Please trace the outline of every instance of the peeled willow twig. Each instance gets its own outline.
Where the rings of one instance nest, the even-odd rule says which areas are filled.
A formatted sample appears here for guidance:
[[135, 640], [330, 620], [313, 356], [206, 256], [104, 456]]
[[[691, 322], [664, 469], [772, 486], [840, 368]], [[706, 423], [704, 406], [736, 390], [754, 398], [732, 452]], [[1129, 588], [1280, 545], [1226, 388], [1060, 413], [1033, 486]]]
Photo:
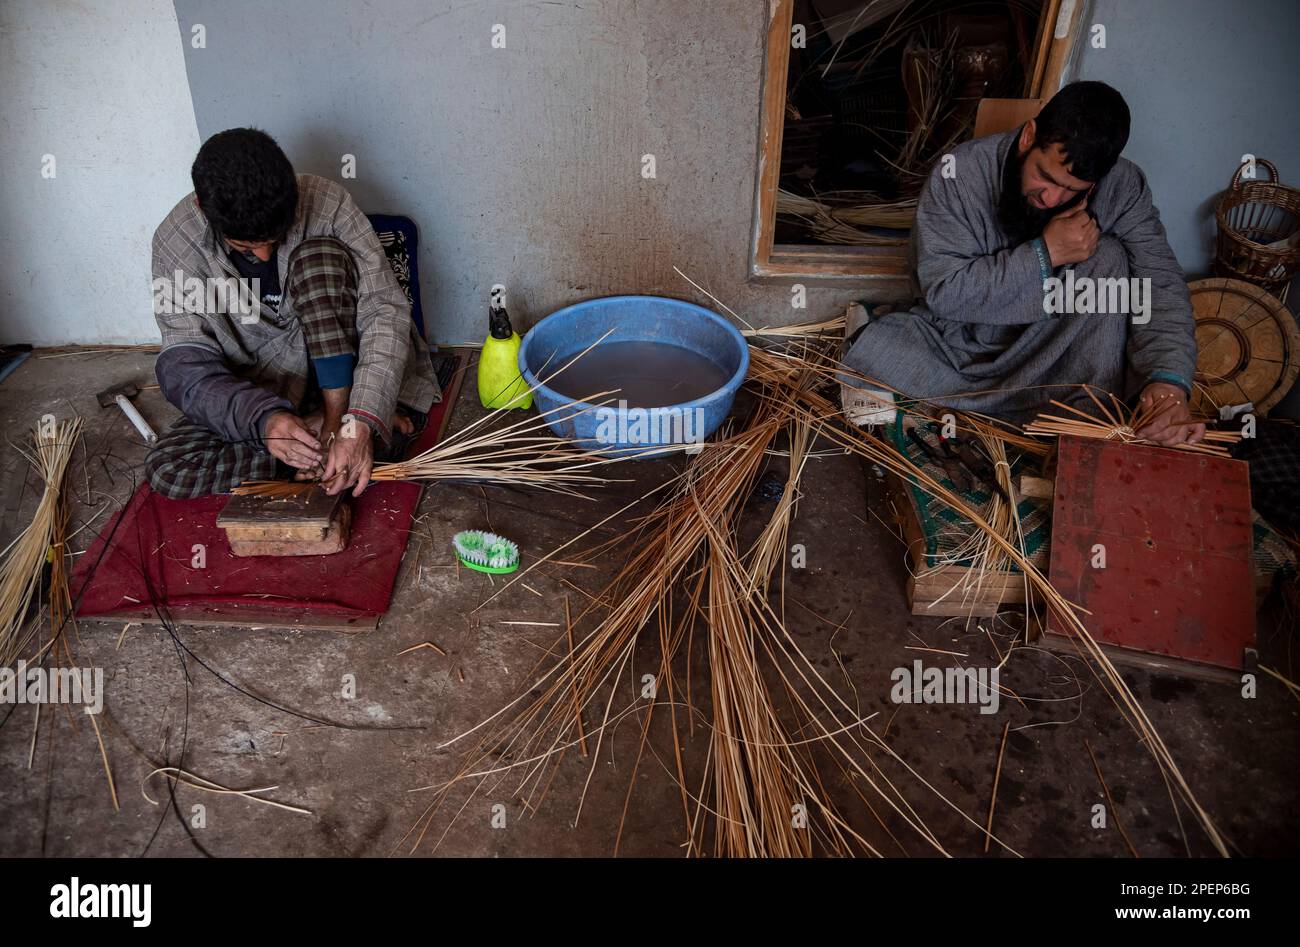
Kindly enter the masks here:
[[[807, 411], [820, 432], [833, 441], [911, 480], [979, 528], [1026, 574], [1032, 588], [1045, 602], [1051, 615], [1084, 656], [1092, 659], [1094, 674], [1138, 733], [1164, 775], [1170, 779], [1179, 796], [1194, 814], [1217, 851], [1226, 858], [1228, 854], [1226, 842], [1208, 812], [1202, 807], [1157, 731], [1125, 681], [1081, 621], [1074, 606], [1059, 593], [1021, 550], [1000, 534], [959, 496], [932, 478], [902, 454], [858, 428], [838, 423], [841, 414], [835, 406], [815, 392], [798, 392], [799, 410]], [[759, 349], [751, 347], [751, 365], [758, 361], [760, 371], [790, 372], [789, 366], [766, 355]]]
[[[481, 794], [517, 799], [529, 813], [540, 810], [565, 753], [583, 741], [576, 722], [583, 714], [597, 722], [584, 735], [595, 743], [577, 810], [578, 819], [607, 735], [628, 715], [641, 717], [641, 750], [635, 757], [630, 788], [647, 747], [654, 713], [671, 712], [674, 778], [681, 791], [689, 855], [701, 855], [711, 838], [717, 855], [881, 854], [828, 796], [812, 749], [846, 775], [844, 792], [858, 795], [895, 844], [899, 841], [883, 818], [903, 822], [930, 851], [947, 854], [903, 791], [875, 760], [879, 753], [982, 833], [987, 828], [959, 809], [903, 760], [807, 659], [765, 592], [778, 559], [772, 553], [794, 507], [780, 503], [755, 545], [743, 554], [737, 549], [736, 523], [774, 441], [781, 433], [793, 434], [787, 491], [795, 499], [804, 446], [818, 434], [917, 483], [990, 535], [990, 543], [1019, 568], [1100, 669], [1100, 679], [1221, 852], [1226, 847], [1133, 695], [1072, 610], [1010, 539], [894, 448], [843, 422], [838, 409], [815, 390], [836, 373], [831, 340], [815, 341], [816, 332], [799, 332], [795, 347], [778, 354], [751, 345], [751, 380], [759, 386], [759, 403], [741, 429], [712, 441], [669, 485], [673, 492], [624, 536], [591, 552], [604, 557], [621, 541], [632, 549], [623, 567], [575, 618], [573, 648], [558, 640], [550, 667], [542, 661], [519, 696], [474, 728], [440, 745], [444, 748], [478, 733], [480, 738], [453, 777], [432, 787], [434, 798], [407, 835], [418, 848], [443, 810], [455, 811], [441, 834]], [[639, 645], [656, 642], [660, 651], [655, 697], [618, 704], [619, 686]], [[688, 789], [678, 716], [681, 708], [693, 730], [699, 717], [708, 721], [707, 758], [696, 788]], [[691, 639], [706, 634], [709, 712], [691, 705]], [[686, 656], [686, 686], [676, 681], [678, 658]], [[469, 797], [456, 809], [451, 794], [468, 787]], [[806, 825], [791, 819], [795, 807], [804, 807]]]
[[[1129, 409], [1113, 395], [1108, 394], [1111, 404], [1108, 408], [1089, 387], [1085, 389], [1099, 410], [1100, 418], [1054, 399], [1050, 403], [1058, 408], [1071, 413], [1072, 417], [1042, 413], [1024, 429], [1027, 433], [1042, 436], [1068, 435], [1150, 446], [1170, 446], [1174, 449], [1223, 457], [1231, 457], [1228, 446], [1241, 440], [1240, 432], [1207, 430], [1202, 441], [1194, 444], [1159, 445], [1138, 436], [1138, 432], [1167, 409], [1157, 404], [1143, 408]], [[1202, 423], [1195, 420], [1183, 424]]]
[[[535, 813], [544, 800], [564, 752], [582, 741], [576, 722], [584, 711], [600, 721], [586, 736], [596, 741], [586, 782], [592, 780], [607, 731], [629, 713], [643, 713], [642, 751], [663, 698], [617, 710], [615, 686], [639, 641], [656, 631], [660, 649], [658, 688], [672, 714], [673, 752], [688, 830], [687, 853], [702, 854], [711, 836], [717, 855], [880, 854], [829, 798], [811, 753], [817, 746], [831, 754], [841, 772], [855, 777], [847, 791], [862, 797], [873, 813], [887, 812], [910, 827], [929, 850], [944, 854], [942, 845], [871, 754], [882, 751], [930, 792], [939, 792], [903, 762], [837, 694], [801, 649], [767, 599], [766, 590], [797, 496], [812, 420], [792, 410], [790, 391], [764, 386], [758, 405], [742, 429], [708, 445], [676, 480], [674, 492], [625, 539], [633, 551], [622, 569], [574, 620], [595, 625], [569, 649], [557, 642], [564, 658], [532, 680], [526, 691], [483, 724], [484, 735], [452, 779], [433, 787], [436, 797], [411, 830], [417, 847], [457, 788], [473, 784], [467, 804], [481, 792], [497, 793], [506, 779], [526, 810]], [[691, 694], [689, 658], [686, 687], [679, 690], [674, 663], [696, 631], [706, 635], [710, 700], [708, 757], [698, 789], [689, 793], [682, 758], [675, 694]], [[736, 545], [736, 524], [774, 440], [784, 431], [793, 437], [786, 495], [755, 544], [743, 556]], [[828, 345], [806, 347], [807, 363], [791, 385], [819, 386]], [[671, 605], [678, 593], [686, 599], [680, 615]], [[687, 717], [693, 727], [697, 711], [687, 702]]]

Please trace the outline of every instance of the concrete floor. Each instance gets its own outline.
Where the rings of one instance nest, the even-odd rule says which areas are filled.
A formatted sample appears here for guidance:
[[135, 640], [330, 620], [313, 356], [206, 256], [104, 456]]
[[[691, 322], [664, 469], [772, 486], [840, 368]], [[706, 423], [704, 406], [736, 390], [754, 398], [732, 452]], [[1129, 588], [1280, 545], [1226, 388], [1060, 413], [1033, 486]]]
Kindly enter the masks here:
[[[188, 688], [176, 648], [161, 628], [100, 621], [80, 622], [74, 645], [80, 665], [106, 669], [106, 711], [100, 719], [121, 808], [114, 812], [92, 728], [62, 711], [43, 712], [31, 767], [34, 708], [18, 706], [0, 729], [0, 854], [57, 856], [212, 855], [384, 855], [404, 851], [428, 794], [409, 792], [452, 775], [461, 753], [438, 745], [484, 720], [519, 692], [556, 629], [505, 625], [501, 621], [563, 621], [564, 581], [595, 591], [617, 567], [538, 569], [520, 584], [473, 612], [496, 588], [485, 577], [448, 567], [450, 535], [462, 528], [497, 527], [535, 556], [562, 544], [671, 471], [671, 461], [637, 465], [637, 484], [615, 484], [588, 503], [490, 488], [435, 486], [427, 490], [418, 513], [419, 559], [413, 542], [388, 614], [373, 634], [177, 627], [178, 638], [229, 684], [190, 660]], [[1165, 786], [1129, 728], [1082, 667], [1029, 647], [1015, 652], [1001, 678], [1026, 704], [1006, 700], [997, 715], [980, 715], [973, 706], [890, 704], [890, 670], [912, 663], [917, 645], [966, 653], [972, 665], [996, 663], [985, 632], [907, 613], [902, 550], [868, 505], [865, 473], [855, 459], [829, 455], [809, 463], [791, 541], [807, 548], [807, 569], [788, 572], [786, 621], [815, 664], [887, 730], [892, 746], [927, 781], [980, 824], [985, 820], [1002, 725], [1011, 720], [994, 826], [1001, 838], [1022, 855], [1126, 855], [1116, 817], [1143, 856], [1181, 855], [1187, 850]], [[1296, 854], [1299, 845], [1300, 703], [1270, 678], [1261, 678], [1258, 698], [1245, 701], [1236, 688], [1126, 670], [1126, 677], [1204, 805], [1241, 854]], [[152, 382], [152, 354], [134, 352], [31, 359], [0, 385], [0, 424], [7, 441], [20, 444], [41, 414], [79, 412], [88, 422], [89, 471], [73, 468], [78, 500], [73, 526], [92, 523], [73, 543], [82, 549], [126, 496], [145, 451], [120, 413], [99, 410], [93, 392], [120, 381]], [[508, 793], [475, 801], [440, 841], [439, 855], [610, 855], [636, 757], [637, 725], [617, 728], [593, 764], [569, 753], [540, 812], [531, 818]], [[679, 857], [684, 836], [680, 798], [660, 758], [647, 755], [638, 772], [619, 853]], [[919, 814], [953, 854], [979, 854], [984, 844], [979, 832], [916, 782], [893, 772]], [[265, 795], [312, 814], [308, 816], [181, 787], [171, 810], [162, 778], [144, 779], [164, 761], [232, 788], [277, 787]], [[0, 457], [5, 494], [4, 537], [29, 516], [35, 491], [17, 451], [8, 447]], [[1274, 610], [1261, 618], [1261, 660], [1295, 679], [1294, 632]], [[1092, 806], [1105, 800], [1084, 744], [1091, 743], [1116, 804], [1108, 829], [1091, 828]], [[137, 405], [159, 428], [176, 413], [155, 390], [142, 393]], [[686, 746], [688, 772], [697, 779], [707, 741], [699, 729]], [[1193, 855], [1212, 851], [1185, 811], [1181, 819]], [[901, 852], [865, 814], [860, 830], [889, 853]], [[239, 692], [232, 684], [285, 708], [345, 725], [322, 727]], [[467, 388], [452, 422], [462, 426], [479, 411]], [[573, 823], [588, 764], [595, 768], [579, 822]], [[439, 644], [447, 656], [425, 649], [398, 657], [398, 652], [424, 640]], [[904, 851], [924, 855], [927, 849], [894, 827]], [[648, 647], [636, 657], [635, 680], [656, 657]], [[356, 675], [356, 698], [339, 695], [344, 674]], [[206, 826], [186, 828], [196, 804], [205, 806]], [[506, 827], [493, 828], [491, 806], [505, 805]], [[440, 823], [418, 851], [428, 854], [446, 823]], [[1005, 652], [1012, 628], [1002, 625], [998, 648]], [[755, 500], [754, 522], [770, 510]], [[847, 788], [827, 778], [832, 795]]]

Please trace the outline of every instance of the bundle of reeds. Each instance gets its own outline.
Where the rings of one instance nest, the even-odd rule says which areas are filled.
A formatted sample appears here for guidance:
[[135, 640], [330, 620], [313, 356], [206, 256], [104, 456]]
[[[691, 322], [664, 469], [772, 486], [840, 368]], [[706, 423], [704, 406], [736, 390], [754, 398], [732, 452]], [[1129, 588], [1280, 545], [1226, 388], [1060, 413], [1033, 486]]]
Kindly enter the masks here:
[[[859, 429], [838, 422], [839, 410], [817, 392], [790, 390], [793, 405], [808, 415], [815, 429], [824, 437], [916, 483], [987, 535], [989, 542], [998, 547], [1006, 559], [1022, 570], [1035, 594], [1044, 603], [1049, 619], [1058, 630], [1070, 637], [1096, 679], [1134, 729], [1156, 763], [1173, 795], [1188, 807], [1219, 854], [1228, 856], [1227, 844], [1208, 812], [1202, 807], [1156, 729], [1119, 672], [1084, 625], [1075, 606], [1063, 597], [1012, 540], [954, 493], [885, 442]], [[751, 364], [768, 362], [769, 373], [791, 370], [775, 362], [761, 350], [751, 347]], [[868, 385], [879, 385], [871, 379], [862, 379]]]
[[[595, 623], [566, 657], [531, 681], [525, 694], [481, 725], [490, 728], [451, 780], [433, 787], [437, 795], [412, 830], [417, 847], [458, 788], [473, 783], [471, 794], [501, 792], [504, 780], [517, 779], [512, 791], [530, 812], [541, 806], [565, 751], [594, 738], [593, 767], [609, 730], [628, 714], [643, 713], [638, 764], [643, 755], [655, 714], [668, 713], [675, 744], [666, 755], [676, 762], [689, 855], [755, 856], [881, 854], [832, 802], [813, 759], [813, 747], [824, 748], [871, 811], [886, 810], [913, 828], [928, 850], [944, 852], [903, 794], [881, 771], [872, 751], [897, 759], [882, 738], [843, 701], [803, 652], [766, 596], [768, 582], [781, 555], [811, 432], [811, 418], [793, 411], [789, 391], [767, 389], [743, 428], [709, 445], [670, 486], [674, 492], [624, 540], [633, 550], [618, 574], [573, 620]], [[775, 440], [784, 433], [792, 436], [786, 496], [753, 546], [742, 554], [735, 537], [740, 511]], [[710, 732], [707, 763], [695, 789], [684, 768], [681, 731], [702, 711], [691, 702], [691, 639], [706, 634]], [[657, 699], [616, 709], [614, 683], [626, 671], [639, 642], [658, 644]], [[819, 385], [821, 372], [806, 368], [790, 378], [790, 385]], [[608, 557], [613, 543], [591, 550], [593, 556]], [[596, 716], [597, 726], [584, 729], [582, 716]], [[686, 655], [685, 686], [677, 660]], [[480, 728], [442, 744], [451, 746]]]
[[[972, 610], [976, 604], [985, 602], [984, 591], [990, 578], [1000, 576], [1011, 571], [1011, 561], [1003, 547], [991, 539], [991, 533], [996, 533], [1022, 553], [1025, 549], [1024, 535], [1018, 508], [1017, 489], [1014, 480], [1006, 441], [987, 429], [976, 431], [976, 437], [992, 465], [997, 482], [988, 502], [981, 512], [991, 530], [971, 529], [965, 540], [944, 554], [942, 563], [933, 567], [940, 570], [944, 565], [957, 564], [965, 569], [948, 591], [937, 597], [936, 603], [954, 595], [963, 603], [970, 603]], [[1027, 591], [1028, 581], [1022, 578]]]
[[917, 199], [885, 201], [868, 192], [840, 191], [809, 197], [780, 188], [777, 197], [777, 214], [800, 221], [814, 237], [825, 243], [839, 245], [878, 246], [892, 246], [906, 243], [906, 238], [872, 233], [861, 228], [909, 229], [914, 225]]
[[[576, 449], [569, 440], [542, 433], [554, 417], [569, 417], [610, 404], [618, 389], [592, 393], [583, 400], [584, 407], [565, 405], [502, 425], [501, 420], [513, 416], [509, 409], [495, 409], [417, 456], [402, 461], [374, 466], [370, 476], [371, 481], [468, 481], [524, 487], [581, 496], [580, 490], [608, 482], [607, 478], [591, 471], [620, 459]], [[231, 491], [235, 494], [286, 498], [318, 488], [318, 479], [295, 481], [246, 481]], [[610, 330], [543, 380], [548, 383], [602, 342], [614, 330]], [[642, 456], [662, 455], [682, 448], [667, 446], [642, 452]]]
[[[1106, 405], [1091, 388], [1085, 386], [1085, 390], [1098, 409], [1100, 418], [1054, 399], [1050, 403], [1070, 413], [1071, 417], [1042, 413], [1024, 429], [1029, 433], [1041, 436], [1070, 435], [1089, 438], [1120, 441], [1124, 443], [1159, 445], [1138, 436], [1138, 432], [1167, 409], [1158, 404], [1130, 409], [1112, 394], [1106, 393], [1110, 406]], [[1230, 458], [1229, 446], [1241, 440], [1240, 432], [1211, 430], [1206, 431], [1204, 439], [1196, 444], [1184, 443], [1172, 445], [1174, 449]], [[1187, 425], [1207, 422], [1210, 418], [1183, 422]]]
[[[916, 482], [987, 534], [990, 553], [1015, 564], [1095, 666], [1097, 678], [1135, 728], [1177, 797], [1191, 808], [1220, 853], [1227, 847], [1133, 695], [1067, 602], [1033, 566], [1005, 526], [989, 520], [886, 443], [844, 422], [839, 411], [819, 390], [844, 371], [833, 357], [836, 341], [813, 327], [777, 333], [779, 351], [751, 344], [751, 375], [759, 403], [738, 429], [713, 441], [675, 478], [644, 496], [670, 493], [628, 533], [588, 552], [605, 559], [623, 542], [631, 549], [623, 567], [573, 620], [585, 633], [558, 637], [555, 663], [542, 665], [517, 698], [474, 728], [442, 744], [441, 749], [478, 736], [454, 777], [431, 787], [435, 797], [409, 833], [417, 848], [444, 811], [462, 812], [479, 793], [500, 799], [507, 780], [527, 811], [535, 813], [545, 800], [566, 751], [596, 741], [585, 785], [594, 777], [603, 741], [625, 717], [640, 715], [640, 749], [632, 766], [625, 817], [656, 714], [668, 714], [673, 745], [651, 754], [670, 761], [682, 802], [687, 853], [738, 856], [882, 853], [863, 825], [853, 825], [828, 792], [823, 772], [829, 762], [841, 792], [857, 796], [900, 852], [910, 849], [893, 831], [901, 825], [928, 851], [945, 852], [898, 778], [899, 766], [912, 785], [932, 794], [982, 833], [986, 827], [956, 807], [905, 762], [805, 656], [769, 596], [810, 445], [819, 437]], [[767, 456], [781, 437], [788, 439], [787, 501], [778, 504], [753, 545], [742, 552], [736, 536], [741, 512]], [[655, 697], [619, 705], [617, 682], [628, 672], [639, 645], [658, 649]], [[708, 753], [702, 776], [687, 775], [682, 731], [702, 715], [709, 721]], [[692, 678], [707, 674], [708, 712], [693, 703]], [[705, 634], [706, 666], [693, 668], [691, 642]], [[628, 509], [623, 508], [529, 568], [537, 567]], [[453, 799], [464, 788], [470, 797], [457, 807]], [[802, 808], [806, 822], [791, 817]]]
[[[34, 430], [32, 449], [23, 451], [44, 484], [42, 495], [30, 523], [0, 554], [0, 666], [13, 664], [25, 653], [40, 626], [29, 614], [30, 606], [37, 597], [45, 565], [51, 564], [50, 608], [53, 629], [60, 629], [71, 610], [64, 547], [69, 510], [64, 480], [82, 424], [80, 417], [56, 422], [44, 421]], [[41, 648], [42, 653], [54, 642], [52, 637]]]

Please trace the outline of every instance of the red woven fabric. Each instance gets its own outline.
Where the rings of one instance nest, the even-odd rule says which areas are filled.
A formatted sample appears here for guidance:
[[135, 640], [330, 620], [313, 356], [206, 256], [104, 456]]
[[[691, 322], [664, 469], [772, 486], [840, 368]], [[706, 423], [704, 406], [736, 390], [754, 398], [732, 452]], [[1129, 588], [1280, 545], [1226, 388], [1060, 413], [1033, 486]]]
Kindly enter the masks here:
[[[234, 557], [216, 519], [229, 497], [217, 495], [190, 500], [166, 499], [142, 484], [128, 504], [79, 558], [70, 583], [79, 616], [89, 617], [138, 612], [156, 602], [184, 614], [187, 608], [200, 607], [206, 616], [238, 618], [241, 608], [267, 612], [289, 611], [303, 617], [372, 618], [387, 611], [422, 486], [411, 482], [374, 483], [354, 503], [351, 540], [347, 548], [335, 555], [292, 557]], [[446, 400], [432, 406], [425, 431], [411, 454], [431, 448], [449, 405]], [[204, 546], [205, 568], [194, 568], [195, 544]]]

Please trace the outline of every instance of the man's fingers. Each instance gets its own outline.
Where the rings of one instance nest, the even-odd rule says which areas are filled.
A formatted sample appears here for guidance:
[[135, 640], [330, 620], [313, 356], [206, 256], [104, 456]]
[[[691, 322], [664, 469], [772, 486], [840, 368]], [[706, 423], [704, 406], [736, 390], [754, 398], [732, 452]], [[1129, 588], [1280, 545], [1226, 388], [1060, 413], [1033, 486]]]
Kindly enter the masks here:
[[336, 454], [335, 450], [331, 449], [328, 454], [322, 475], [322, 480], [328, 482], [333, 478], [338, 467]]
[[291, 438], [270, 441], [267, 445], [268, 450], [280, 460], [298, 467], [317, 467], [323, 458], [319, 451], [311, 446]]
[[1188, 444], [1194, 444], [1200, 442], [1204, 437], [1206, 433], [1206, 425], [1203, 423], [1199, 423], [1191, 427], [1187, 440]]
[[372, 461], [366, 461], [359, 467], [355, 488], [353, 492], [353, 497], [360, 497], [368, 485], [372, 466]]
[[351, 482], [351, 474], [345, 465], [340, 464], [331, 472], [330, 476], [321, 478], [325, 484], [327, 494], [334, 495], [347, 489]]
[[327, 474], [321, 479], [325, 482], [327, 494], [334, 495], [347, 489], [353, 482], [355, 473], [350, 466], [352, 462], [336, 441], [336, 446], [330, 450], [327, 468]]
[[309, 429], [299, 422], [289, 427], [288, 433], [297, 441], [318, 452], [321, 447], [319, 440], [315, 437]]
[[1064, 219], [1072, 218], [1086, 211], [1087, 204], [1087, 200], [1084, 200], [1074, 207], [1058, 215], [1059, 218]]

